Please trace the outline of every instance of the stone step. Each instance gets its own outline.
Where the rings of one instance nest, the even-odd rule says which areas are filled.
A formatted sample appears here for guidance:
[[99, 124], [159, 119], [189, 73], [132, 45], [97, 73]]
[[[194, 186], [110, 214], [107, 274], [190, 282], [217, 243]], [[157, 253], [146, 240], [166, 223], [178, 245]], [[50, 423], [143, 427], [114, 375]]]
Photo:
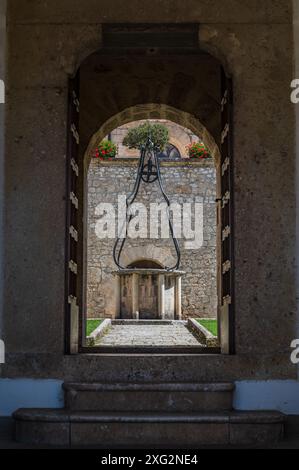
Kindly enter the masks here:
[[262, 446], [273, 445], [283, 438], [284, 420], [283, 415], [277, 412], [257, 412], [183, 413], [110, 413], [88, 412], [68, 412], [64, 410], [27, 410], [15, 411], [14, 416], [16, 424], [16, 440], [21, 443], [39, 446], [117, 448], [121, 447], [138, 448], [195, 448], [201, 446], [226, 446], [231, 445], [244, 446]]
[[66, 409], [75, 411], [128, 412], [132, 411], [149, 412], [180, 412], [184, 413], [191, 412], [197, 412], [228, 411], [232, 410], [234, 385], [230, 383], [205, 384], [201, 383], [171, 383], [149, 384], [142, 383], [138, 384], [99, 384], [65, 383], [63, 386], [65, 393], [65, 399]]

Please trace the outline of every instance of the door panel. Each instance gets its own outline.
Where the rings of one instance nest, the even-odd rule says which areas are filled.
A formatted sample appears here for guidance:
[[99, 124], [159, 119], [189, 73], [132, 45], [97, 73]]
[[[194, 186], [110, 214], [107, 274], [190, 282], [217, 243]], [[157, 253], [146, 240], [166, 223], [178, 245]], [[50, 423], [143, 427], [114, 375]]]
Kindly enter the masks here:
[[78, 352], [79, 338], [79, 318], [78, 295], [78, 244], [79, 234], [78, 213], [79, 203], [78, 192], [79, 170], [79, 73], [74, 79], [70, 79], [69, 84], [68, 123], [67, 169], [66, 167], [67, 181], [67, 196], [66, 200], [67, 212], [67, 221], [66, 225], [67, 229], [66, 238], [66, 328], [67, 331], [66, 352], [70, 354], [75, 354]]
[[220, 327], [221, 345], [222, 353], [227, 354], [233, 354], [235, 349], [234, 332], [234, 256], [233, 233], [233, 118], [232, 120], [233, 95], [232, 80], [226, 76], [222, 69], [222, 92], [221, 115], [222, 128], [221, 145], [221, 164], [220, 168], [221, 190], [220, 213], [221, 221], [221, 285], [220, 291], [221, 293], [220, 318]]

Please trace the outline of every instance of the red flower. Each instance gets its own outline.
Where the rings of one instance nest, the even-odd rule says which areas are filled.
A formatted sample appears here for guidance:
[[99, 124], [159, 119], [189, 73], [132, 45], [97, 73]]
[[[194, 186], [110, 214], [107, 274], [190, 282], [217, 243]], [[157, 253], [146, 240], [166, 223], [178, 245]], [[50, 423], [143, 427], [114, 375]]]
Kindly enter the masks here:
[[117, 154], [117, 146], [112, 142], [105, 140], [104, 140], [94, 149], [93, 154], [92, 154], [94, 158], [107, 159], [109, 159], [113, 160]]
[[188, 153], [190, 158], [201, 158], [199, 159], [209, 158], [209, 153], [204, 144], [200, 142], [194, 142], [186, 146], [186, 149]]

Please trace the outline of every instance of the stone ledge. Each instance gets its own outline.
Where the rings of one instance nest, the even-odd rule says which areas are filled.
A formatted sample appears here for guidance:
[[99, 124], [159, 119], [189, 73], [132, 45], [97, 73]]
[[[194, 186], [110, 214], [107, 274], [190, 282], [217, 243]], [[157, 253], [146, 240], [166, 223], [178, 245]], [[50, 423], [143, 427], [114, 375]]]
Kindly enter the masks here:
[[276, 411], [220, 412], [206, 413], [202, 412], [189, 414], [185, 413], [173, 413], [133, 412], [110, 412], [106, 413], [94, 411], [71, 411], [52, 409], [18, 409], [13, 415], [14, 420], [19, 421], [55, 423], [76, 423], [85, 422], [96, 423], [100, 422], [109, 423], [117, 422], [130, 423], [167, 423], [171, 422], [184, 423], [208, 423], [215, 422], [220, 423], [243, 424], [281, 424], [285, 422], [285, 416], [281, 413]]
[[183, 271], [173, 270], [162, 269], [138, 268], [132, 268], [130, 269], [121, 269], [117, 271], [114, 271], [112, 274], [116, 276], [124, 276], [129, 274], [150, 275], [161, 275], [178, 277], [183, 276], [187, 273]]
[[[142, 446], [155, 445], [182, 447], [193, 445], [250, 445], [257, 446], [275, 444], [284, 437], [284, 416], [278, 412], [229, 413], [195, 413], [191, 414], [159, 413], [130, 413], [64, 412], [64, 420], [61, 410], [19, 410], [13, 414], [16, 425], [16, 441], [33, 445], [78, 446], [119, 446], [138, 445]], [[58, 419], [54, 418], [58, 412]], [[235, 417], [239, 416], [238, 422]]]
[[[195, 159], [191, 160], [189, 159], [175, 160], [171, 160], [167, 161], [163, 160], [160, 161], [160, 165], [163, 169], [163, 167], [191, 167], [195, 166], [200, 167], [214, 168], [215, 166], [213, 158], [205, 160], [199, 160]], [[96, 164], [100, 166], [130, 166], [137, 167], [139, 163], [140, 159], [138, 158], [114, 158], [116, 159], [106, 161], [98, 159], [91, 160]]]
[[112, 321], [112, 325], [116, 325], [131, 326], [164, 326], [176, 324], [181, 324], [186, 325], [186, 322], [181, 320], [161, 320], [157, 319], [153, 320], [145, 320], [123, 319], [113, 319]]
[[[22, 370], [22, 378], [37, 379], [52, 379], [70, 382], [125, 382], [129, 379], [136, 382], [140, 381], [157, 383], [162, 382], [230, 382], [246, 380], [256, 380], [257, 375], [260, 380], [297, 380], [297, 368], [289, 362], [289, 352], [284, 351], [268, 353], [258, 351], [248, 353], [239, 349], [236, 355], [207, 354], [200, 350], [198, 354], [183, 353], [177, 352], [173, 355], [167, 347], [164, 353], [158, 352], [151, 354], [142, 353], [132, 354], [132, 352], [106, 354], [93, 353], [73, 355], [65, 355], [61, 353], [33, 353], [17, 352], [13, 353], [9, 349], [6, 355], [6, 364], [2, 365], [3, 377], [12, 379], [18, 378]], [[269, 371], [269, 363], [273, 365]]]
[[93, 347], [98, 339], [105, 335], [106, 333], [110, 328], [112, 323], [111, 319], [105, 319], [99, 326], [99, 327], [94, 330], [91, 335], [87, 337], [86, 342], [87, 346], [89, 347]]
[[219, 347], [219, 341], [217, 337], [215, 336], [196, 320], [189, 318], [188, 321], [188, 327], [193, 331], [195, 335], [199, 337], [200, 341], [204, 343], [207, 347]]

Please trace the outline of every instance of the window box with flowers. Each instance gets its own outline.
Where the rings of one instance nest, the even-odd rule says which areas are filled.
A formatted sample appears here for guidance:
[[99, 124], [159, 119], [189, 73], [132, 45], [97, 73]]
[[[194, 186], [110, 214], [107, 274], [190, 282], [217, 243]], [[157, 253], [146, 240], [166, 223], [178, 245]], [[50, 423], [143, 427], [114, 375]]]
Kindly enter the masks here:
[[118, 149], [117, 145], [112, 142], [108, 140], [103, 140], [95, 149], [93, 155], [94, 158], [104, 161], [109, 161], [114, 160], [118, 152]]
[[205, 145], [201, 142], [193, 142], [186, 147], [187, 153], [190, 159], [207, 159], [211, 158], [211, 155], [210, 155], [208, 150]]

